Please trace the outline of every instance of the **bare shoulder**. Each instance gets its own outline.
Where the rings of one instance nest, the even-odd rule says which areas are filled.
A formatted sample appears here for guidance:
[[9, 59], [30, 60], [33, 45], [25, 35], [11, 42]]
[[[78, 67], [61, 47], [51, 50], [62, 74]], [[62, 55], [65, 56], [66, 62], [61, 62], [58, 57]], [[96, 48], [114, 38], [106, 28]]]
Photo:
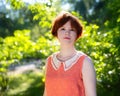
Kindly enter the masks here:
[[94, 65], [92, 59], [87, 55], [83, 52], [81, 51], [79, 51], [77, 52], [79, 57], [84, 56], [85, 56], [85, 58], [83, 62], [83, 70], [84, 68], [84, 67], [88, 67], [89, 66], [94, 67]]
[[92, 60], [89, 56], [85, 56], [84, 63], [85, 64], [93, 65], [93, 61]]
[[83, 66], [82, 70], [83, 80], [85, 87], [85, 92], [86, 96], [97, 96], [96, 93], [96, 74], [95, 70], [94, 65], [91, 58], [87, 56], [86, 56], [83, 62]]
[[82, 71], [86, 72], [84, 73], [89, 72], [87, 73], [92, 72], [94, 73], [95, 71], [94, 65], [92, 59], [88, 56], [86, 56], [83, 62], [83, 66]]

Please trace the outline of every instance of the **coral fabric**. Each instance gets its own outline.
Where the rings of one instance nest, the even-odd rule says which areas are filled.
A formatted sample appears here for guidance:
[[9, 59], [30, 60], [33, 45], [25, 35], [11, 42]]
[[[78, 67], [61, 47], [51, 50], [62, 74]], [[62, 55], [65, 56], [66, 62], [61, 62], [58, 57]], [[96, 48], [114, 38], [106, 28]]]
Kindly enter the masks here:
[[82, 69], [83, 61], [85, 57], [85, 55], [81, 56], [80, 56], [78, 60], [75, 63], [69, 70], [65, 71], [63, 67], [64, 62], [63, 64], [61, 61], [61, 65], [56, 71], [53, 67], [51, 60], [52, 60], [52, 56], [51, 55], [48, 59], [47, 65], [46, 76], [45, 85], [47, 96], [85, 96], [85, 92], [82, 76]]

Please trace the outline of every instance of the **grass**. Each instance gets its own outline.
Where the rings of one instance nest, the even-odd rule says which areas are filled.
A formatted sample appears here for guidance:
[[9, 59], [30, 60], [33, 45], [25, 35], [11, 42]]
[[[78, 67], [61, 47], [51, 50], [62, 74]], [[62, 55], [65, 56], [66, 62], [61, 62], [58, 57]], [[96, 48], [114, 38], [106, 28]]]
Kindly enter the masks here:
[[8, 91], [7, 92], [7, 96], [43, 96], [44, 86], [43, 75], [41, 73], [32, 71], [28, 71], [22, 74], [19, 74], [14, 76], [10, 76], [9, 85]]

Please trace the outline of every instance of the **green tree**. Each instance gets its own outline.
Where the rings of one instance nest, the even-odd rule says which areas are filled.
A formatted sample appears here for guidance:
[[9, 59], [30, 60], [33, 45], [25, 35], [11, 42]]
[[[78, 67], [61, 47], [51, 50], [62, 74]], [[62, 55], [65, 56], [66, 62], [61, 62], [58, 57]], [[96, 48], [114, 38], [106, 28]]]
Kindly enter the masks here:
[[[99, 3], [94, 0], [83, 0], [79, 1], [73, 2], [74, 4], [77, 2], [82, 2], [82, 3], [86, 8], [81, 10], [87, 10], [88, 13], [86, 14], [85, 18], [81, 17], [82, 13], [79, 14], [75, 12], [72, 12], [72, 14], [76, 15], [81, 21], [84, 26], [84, 30], [83, 37], [78, 40], [76, 44], [76, 48], [80, 50], [81, 50], [87, 54], [92, 58], [95, 65], [95, 67], [97, 75], [97, 82], [98, 96], [106, 96], [106, 94], [110, 96], [119, 96], [120, 82], [120, 51], [119, 53], [120, 47], [120, 43], [119, 45], [120, 39], [120, 26], [119, 28], [120, 22], [120, 14], [119, 8], [120, 10], [119, 0], [99, 0]], [[56, 15], [61, 9], [56, 9], [55, 5], [53, 5], [58, 3], [58, 4], [63, 2], [55, 2], [51, 1], [50, 3], [36, 3], [31, 5], [27, 5], [27, 7], [23, 7], [23, 5], [26, 6], [22, 2], [17, 4], [22, 7], [17, 7], [15, 1], [19, 2], [16, 0], [8, 0], [12, 2], [10, 3], [13, 7], [14, 11], [20, 10], [19, 11], [19, 15], [20, 17], [15, 19], [16, 23], [16, 25], [20, 25], [14, 28], [19, 29], [24, 29], [26, 28], [31, 30], [31, 32], [28, 31], [30, 30], [21, 30], [23, 31], [18, 30], [13, 32], [14, 34], [13, 36], [5, 37], [4, 39], [0, 38], [0, 70], [0, 74], [3, 73], [0, 76], [0, 84], [5, 84], [7, 83], [3, 83], [7, 80], [2, 78], [6, 78], [7, 67], [11, 64], [24, 59], [29, 59], [33, 58], [36, 59], [40, 58], [45, 58], [53, 52], [58, 50], [57, 42], [56, 41], [50, 34], [51, 23], [53, 19]], [[33, 37], [36, 40], [31, 39], [34, 33], [39, 34], [38, 37]], [[91, 14], [88, 11], [91, 9], [93, 10]], [[6, 87], [2, 88], [1, 87], [0, 89], [8, 88]], [[22, 13], [26, 13], [23, 16]], [[84, 21], [85, 19], [86, 18], [87, 21]], [[10, 23], [11, 21], [13, 19], [10, 19]], [[20, 27], [23, 25], [25, 27]], [[72, 2], [72, 0], [68, 1]], [[4, 17], [5, 19], [6, 21], [6, 17]], [[4, 76], [3, 74], [4, 72], [5, 74]], [[28, 23], [27, 21], [28, 18]]]
[[61, 3], [65, 4], [68, 3], [71, 5], [71, 9], [70, 10], [79, 12], [82, 17], [86, 20], [88, 20], [90, 14], [90, 10], [93, 10], [93, 8], [96, 2], [96, 0], [73, 0], [75, 1], [71, 0], [65, 0]]
[[[47, 34], [46, 34], [50, 29], [51, 25], [51, 21], [54, 16], [56, 13], [54, 9], [46, 4], [36, 3], [34, 5], [30, 5], [26, 7], [22, 7], [21, 9], [18, 8], [21, 8], [16, 5], [15, 7], [14, 5], [16, 4], [14, 0], [10, 1], [14, 4], [11, 4], [14, 10], [14, 11], [20, 10], [19, 11], [18, 17], [14, 18], [13, 21], [13, 28], [16, 28], [15, 31], [14, 31], [12, 36], [8, 36], [4, 37], [4, 40], [1, 36], [0, 41], [0, 95], [2, 95], [1, 93], [5, 94], [7, 87], [8, 89], [8, 79], [7, 75], [8, 69], [11, 64], [16, 64], [22, 60], [27, 59], [40, 59], [44, 58], [49, 55], [51, 51], [46, 52], [46, 50], [51, 48], [53, 47], [48, 44], [50, 44], [52, 45], [51, 41], [53, 40], [49, 41], [52, 37]], [[33, 41], [32, 39], [31, 41], [31, 35], [33, 36], [34, 33], [32, 31], [30, 34], [30, 30], [17, 30], [16, 29], [27, 29], [29, 25], [30, 28], [31, 29], [35, 27], [35, 26], [39, 27], [39, 31], [40, 37]], [[28, 23], [30, 23], [30, 21], [31, 19], [33, 23], [31, 24]], [[20, 7], [21, 5], [17, 2]], [[6, 28], [6, 25], [3, 27]], [[28, 24], [28, 25], [26, 26], [23, 25], [25, 25]], [[17, 8], [17, 10], [16, 10], [16, 6]], [[12, 18], [9, 19], [12, 20]], [[20, 26], [25, 26], [23, 27], [22, 27]], [[36, 32], [36, 30], [33, 31]], [[24, 13], [26, 14], [23, 14]], [[6, 17], [6, 14], [5, 15]], [[6, 21], [6, 18], [5, 19]]]

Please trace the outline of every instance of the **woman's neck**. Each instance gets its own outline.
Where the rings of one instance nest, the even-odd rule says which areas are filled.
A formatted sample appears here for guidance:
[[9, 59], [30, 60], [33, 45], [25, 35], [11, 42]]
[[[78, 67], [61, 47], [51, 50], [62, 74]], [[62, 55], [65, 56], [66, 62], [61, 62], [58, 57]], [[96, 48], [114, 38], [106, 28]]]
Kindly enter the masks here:
[[74, 46], [72, 47], [61, 47], [60, 50], [59, 54], [63, 57], [71, 56], [72, 55], [76, 53], [76, 50]]
[[75, 48], [73, 47], [74, 48], [70, 48], [64, 49], [66, 48], [61, 48], [59, 53], [57, 54], [57, 58], [61, 61], [63, 62], [71, 58], [76, 55], [77, 52]]

